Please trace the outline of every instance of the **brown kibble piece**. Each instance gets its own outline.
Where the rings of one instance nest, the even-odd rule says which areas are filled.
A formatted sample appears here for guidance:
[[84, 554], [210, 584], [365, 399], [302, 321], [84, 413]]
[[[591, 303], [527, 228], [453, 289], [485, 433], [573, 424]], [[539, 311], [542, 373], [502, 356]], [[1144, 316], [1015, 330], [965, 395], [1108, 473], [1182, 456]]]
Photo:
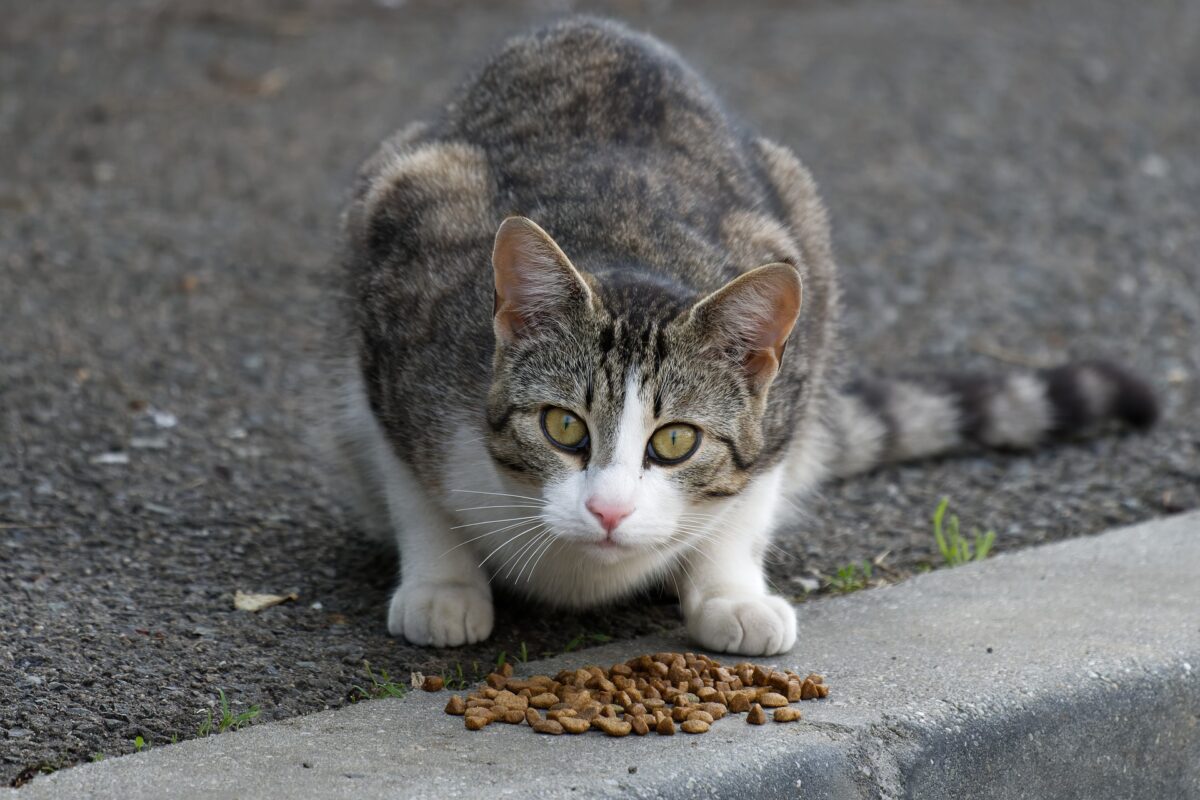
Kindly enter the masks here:
[[532, 727], [535, 732], [540, 733], [554, 735], [560, 735], [565, 731], [559, 721], [546, 719], [534, 724]]
[[809, 679], [805, 679], [800, 687], [802, 700], [806, 700], [813, 699], [819, 696], [819, 693], [814, 682]]
[[649, 734], [649, 726], [642, 715], [638, 715], [628, 714], [625, 719], [631, 726], [633, 731], [636, 735], [643, 736]]
[[530, 708], [525, 711], [525, 718], [529, 725], [532, 726], [540, 722], [542, 718], [534, 708]]
[[589, 721], [576, 717], [559, 717], [558, 722], [565, 731], [570, 734], [580, 734], [585, 732], [591, 727]]
[[465, 717], [465, 726], [468, 730], [475, 731], [480, 730], [490, 723], [491, 720], [490, 715], [469, 715]]
[[828, 696], [829, 692], [829, 687], [824, 684], [817, 684], [818, 695], [820, 698], [824, 698]]
[[439, 676], [432, 676], [432, 675], [425, 678], [421, 686], [424, 691], [431, 692], [441, 691], [444, 687], [444, 679]]
[[742, 691], [739, 691], [729, 694], [727, 706], [730, 712], [741, 713], [749, 710], [751, 705], [749, 695]]
[[803, 699], [802, 684], [795, 680], [791, 680], [788, 684], [786, 695], [789, 702], [795, 702]]
[[513, 667], [511, 663], [506, 662], [502, 665], [498, 671], [500, 675], [507, 679], [512, 676], [513, 672]]
[[462, 716], [465, 712], [466, 708], [465, 702], [461, 696], [457, 695], [452, 695], [445, 708], [445, 714], [456, 715]]
[[700, 708], [712, 716], [714, 720], [720, 720], [727, 712], [727, 707], [718, 703], [702, 703]]
[[511, 708], [505, 708], [500, 713], [503, 715], [498, 719], [508, 724], [519, 724], [525, 720], [525, 714], [521, 709]]
[[750, 708], [747, 718], [748, 724], [761, 725], [766, 722], [766, 715], [763, 708], [760, 704], [756, 703]]
[[573, 717], [578, 716], [577, 710], [570, 708], [560, 708], [558, 709], [553, 709], [547, 712], [546, 718], [561, 721], [562, 718], [567, 717]]
[[609, 736], [620, 737], [626, 736], [631, 732], [632, 728], [631, 724], [625, 721], [609, 717], [597, 717], [592, 720], [591, 725], [601, 730]]
[[529, 704], [534, 708], [543, 709], [547, 709], [559, 702], [559, 698], [554, 694], [549, 692], [545, 692], [534, 696], [529, 699]]
[[773, 692], [769, 692], [762, 695], [759, 699], [759, 703], [765, 708], [776, 708], [788, 705], [788, 699], [783, 695]]
[[791, 722], [801, 719], [802, 714], [799, 709], [790, 706], [776, 709], [773, 714], [773, 718], [775, 722]]
[[788, 686], [789, 680], [785, 674], [776, 671], [769, 674], [767, 683], [777, 691], [782, 694], [786, 694]]
[[690, 719], [681, 724], [681, 729], [685, 732], [691, 734], [699, 734], [708, 732], [710, 727], [709, 723], [699, 719]]
[[686, 720], [691, 710], [690, 706], [676, 706], [672, 709], [671, 718], [676, 722], [682, 722]]
[[675, 732], [675, 726], [670, 717], [664, 716], [657, 721], [655, 728], [656, 733], [660, 735], [673, 735]]
[[699, 720], [704, 722], [707, 724], [711, 724], [714, 720], [713, 716], [707, 712], [699, 709], [693, 709], [695, 710], [690, 710], [687, 716], [687, 720]]

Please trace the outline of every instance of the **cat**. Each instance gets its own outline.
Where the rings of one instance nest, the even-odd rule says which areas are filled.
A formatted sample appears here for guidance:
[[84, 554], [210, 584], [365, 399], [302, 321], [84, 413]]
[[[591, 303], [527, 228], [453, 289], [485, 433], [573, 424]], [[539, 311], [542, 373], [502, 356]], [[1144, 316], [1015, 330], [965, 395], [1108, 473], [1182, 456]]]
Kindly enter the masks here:
[[797, 637], [793, 606], [767, 590], [763, 554], [787, 507], [826, 478], [976, 446], [1021, 449], [1114, 420], [1142, 429], [1156, 420], [1155, 398], [1139, 378], [1099, 361], [1006, 375], [846, 382], [837, 341], [839, 294], [826, 213], [809, 173], [786, 148], [755, 135], [729, 116], [702, 80], [666, 45], [614, 22], [577, 16], [511, 40], [428, 122], [414, 124], [387, 141], [362, 167], [343, 218], [342, 311], [334, 328], [336, 389], [325, 413], [330, 454], [367, 529], [396, 540], [401, 576], [387, 615], [389, 633], [420, 645], [455, 646], [485, 640], [494, 626], [491, 580], [558, 607], [595, 607], [658, 585], [677, 594], [690, 638], [706, 650], [765, 656], [789, 650]]

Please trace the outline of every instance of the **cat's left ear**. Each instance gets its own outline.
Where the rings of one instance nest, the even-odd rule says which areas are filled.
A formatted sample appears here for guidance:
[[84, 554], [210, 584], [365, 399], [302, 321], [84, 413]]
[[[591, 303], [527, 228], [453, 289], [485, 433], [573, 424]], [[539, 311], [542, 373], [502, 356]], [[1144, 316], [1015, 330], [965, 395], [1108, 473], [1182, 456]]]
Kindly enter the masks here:
[[498, 341], [507, 342], [560, 321], [573, 310], [592, 303], [592, 292], [584, 278], [550, 236], [534, 222], [524, 217], [508, 217], [500, 226], [496, 235], [493, 258], [495, 284], [494, 327]]
[[690, 312], [690, 321], [709, 345], [732, 355], [743, 367], [756, 394], [765, 389], [776, 375], [786, 342], [799, 316], [802, 299], [802, 284], [797, 268], [785, 263], [774, 263], [747, 272], [697, 303]]

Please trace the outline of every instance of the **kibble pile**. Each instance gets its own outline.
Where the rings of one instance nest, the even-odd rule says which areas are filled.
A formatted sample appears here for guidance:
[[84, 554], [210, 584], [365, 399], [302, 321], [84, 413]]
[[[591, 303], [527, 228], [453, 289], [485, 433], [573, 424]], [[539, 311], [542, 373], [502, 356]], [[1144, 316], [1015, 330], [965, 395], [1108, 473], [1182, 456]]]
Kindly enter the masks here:
[[[556, 676], [536, 675], [526, 679], [515, 678], [510, 663], [486, 677], [487, 685], [466, 696], [452, 696], [445, 709], [447, 714], [463, 716], [467, 730], [479, 730], [496, 721], [514, 725], [527, 723], [535, 732], [549, 734], [581, 734], [593, 728], [611, 736], [646, 735], [652, 730], [660, 735], [674, 735], [677, 724], [685, 733], [702, 734], [728, 713], [747, 712], [747, 723], [761, 725], [767, 721], [766, 709], [772, 709], [775, 722], [789, 722], [801, 719], [801, 712], [789, 703], [827, 697], [829, 690], [819, 674], [805, 676], [744, 662], [728, 667], [702, 654], [664, 652], [635, 658], [607, 669], [595, 666], [559, 672]], [[424, 687], [432, 692], [442, 688], [440, 679], [427, 680]]]

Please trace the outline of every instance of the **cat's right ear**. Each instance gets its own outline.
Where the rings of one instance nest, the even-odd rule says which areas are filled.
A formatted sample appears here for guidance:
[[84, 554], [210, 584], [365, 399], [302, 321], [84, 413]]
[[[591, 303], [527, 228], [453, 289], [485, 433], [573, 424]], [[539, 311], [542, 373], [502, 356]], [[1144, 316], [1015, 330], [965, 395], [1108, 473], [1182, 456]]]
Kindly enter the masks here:
[[570, 311], [592, 303], [592, 291], [583, 277], [549, 235], [535, 223], [525, 217], [508, 217], [500, 226], [496, 235], [492, 259], [495, 279], [494, 326], [498, 342], [509, 342], [543, 328], [557, 326]]

